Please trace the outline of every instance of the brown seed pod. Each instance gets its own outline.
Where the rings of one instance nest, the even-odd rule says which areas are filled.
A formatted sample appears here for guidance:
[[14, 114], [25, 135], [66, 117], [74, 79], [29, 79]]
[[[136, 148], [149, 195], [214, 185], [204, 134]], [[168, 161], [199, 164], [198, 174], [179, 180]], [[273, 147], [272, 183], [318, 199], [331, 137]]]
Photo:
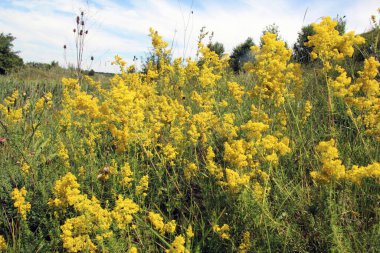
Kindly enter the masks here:
[[76, 18], [76, 23], [79, 24], [80, 18], [78, 15]]

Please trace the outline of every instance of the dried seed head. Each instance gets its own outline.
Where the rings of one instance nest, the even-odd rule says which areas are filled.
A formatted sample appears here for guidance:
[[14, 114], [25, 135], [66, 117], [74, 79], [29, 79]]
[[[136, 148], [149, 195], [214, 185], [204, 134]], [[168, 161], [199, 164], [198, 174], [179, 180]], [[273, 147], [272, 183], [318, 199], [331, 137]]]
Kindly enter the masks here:
[[81, 16], [85, 15], [84, 14], [83, 10], [81, 13]]
[[63, 47], [65, 50], [67, 48], [65, 44]]
[[86, 30], [85, 34], [88, 34], [88, 30]]
[[76, 29], [73, 29], [74, 34], [76, 31]]
[[83, 35], [83, 30], [80, 30], [80, 35]]
[[76, 18], [76, 23], [79, 24], [80, 18], [78, 15]]
[[84, 21], [82, 19], [81, 24], [83, 27], [84, 25]]
[[95, 60], [94, 59], [93, 55], [92, 57], [91, 55], [91, 61]]

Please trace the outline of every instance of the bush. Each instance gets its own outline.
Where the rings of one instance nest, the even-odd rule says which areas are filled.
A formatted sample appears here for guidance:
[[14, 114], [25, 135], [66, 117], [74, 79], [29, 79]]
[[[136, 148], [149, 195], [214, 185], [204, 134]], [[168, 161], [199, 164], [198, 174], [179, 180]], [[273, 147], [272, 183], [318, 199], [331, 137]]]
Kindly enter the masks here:
[[13, 44], [12, 42], [16, 39], [11, 34], [7, 34], [1, 33], [0, 36], [0, 74], [5, 75], [3, 74], [7, 74], [13, 69], [19, 67], [23, 65], [23, 60], [16, 54], [19, 52], [13, 51]]
[[252, 59], [252, 55], [250, 53], [250, 48], [255, 45], [252, 39], [253, 38], [248, 37], [245, 41], [234, 48], [232, 53], [230, 57], [230, 61], [229, 62], [230, 66], [236, 73], [241, 71], [243, 68], [244, 64]]

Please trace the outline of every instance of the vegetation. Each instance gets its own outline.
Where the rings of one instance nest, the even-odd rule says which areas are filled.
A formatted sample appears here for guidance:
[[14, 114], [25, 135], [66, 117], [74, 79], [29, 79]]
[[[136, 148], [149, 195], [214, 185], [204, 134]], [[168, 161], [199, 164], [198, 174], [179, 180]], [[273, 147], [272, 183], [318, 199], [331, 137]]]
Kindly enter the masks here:
[[250, 52], [250, 48], [255, 45], [252, 38], [248, 37], [245, 41], [234, 48], [231, 54], [229, 64], [232, 69], [235, 73], [241, 72], [243, 69], [244, 64], [253, 60], [252, 56]]
[[[293, 57], [295, 61], [302, 64], [306, 64], [310, 63], [312, 59], [311, 58], [310, 53], [311, 55], [312, 48], [305, 45], [308, 41], [308, 37], [314, 35], [315, 33], [311, 24], [304, 26], [298, 34], [298, 37], [296, 42], [293, 47]], [[337, 16], [336, 18], [337, 24], [336, 29], [339, 33], [341, 35], [345, 33], [346, 25], [346, 20], [342, 17]]]
[[[380, 210], [378, 205], [380, 189], [380, 114], [379, 63], [372, 54], [362, 62], [355, 61], [354, 50], [365, 43], [364, 38], [351, 32], [339, 33], [336, 20], [326, 17], [312, 26], [314, 32], [304, 45], [310, 48], [311, 65], [303, 67], [292, 60], [292, 52], [276, 33], [264, 32], [259, 46], [250, 46], [252, 60], [244, 65], [246, 72], [235, 75], [230, 69], [228, 55], [219, 55], [199, 41], [199, 60], [172, 58], [168, 45], [155, 30], [150, 29], [153, 59], [147, 62], [145, 71], [140, 73], [118, 56], [114, 59], [121, 73], [108, 80], [96, 74], [93, 78], [85, 75], [80, 83], [76, 74], [54, 66], [45, 72], [52, 75], [34, 80], [20, 81], [21, 72], [1, 78], [0, 101], [0, 186], [0, 251], [11, 252], [294, 252], [375, 252], [380, 248]], [[235, 51], [243, 51], [251, 43], [247, 39], [245, 47]], [[70, 77], [59, 81], [61, 75]]]
[[0, 36], [0, 75], [3, 75], [9, 73], [16, 68], [17, 68], [23, 65], [23, 61], [17, 54], [18, 52], [13, 51], [13, 41], [16, 39], [11, 34], [7, 34], [1, 33]]

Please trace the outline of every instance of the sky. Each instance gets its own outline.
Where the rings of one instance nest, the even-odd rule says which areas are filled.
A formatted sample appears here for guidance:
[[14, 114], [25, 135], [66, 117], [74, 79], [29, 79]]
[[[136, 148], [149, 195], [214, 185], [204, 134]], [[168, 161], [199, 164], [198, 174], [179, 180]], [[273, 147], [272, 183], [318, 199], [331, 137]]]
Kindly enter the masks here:
[[[126, 60], [128, 64], [133, 64], [134, 55], [139, 59], [136, 64], [151, 50], [149, 31], [150, 26], [159, 32], [169, 44], [175, 57], [195, 57], [198, 37], [202, 26], [206, 31], [213, 32], [213, 42], [221, 42], [224, 46], [226, 52], [230, 53], [236, 45], [243, 42], [251, 36], [257, 44], [264, 28], [274, 23], [279, 27], [280, 35], [290, 46], [296, 41], [298, 33], [304, 25], [315, 22], [319, 22], [323, 16], [346, 16], [348, 31], [353, 30], [359, 33], [370, 30], [370, 16], [376, 14], [380, 4], [380, 0], [227, 0], [223, 1], [211, 0], [0, 0], [0, 32], [9, 33], [16, 37], [14, 48], [25, 61], [44, 62], [58, 61], [61, 66], [75, 63], [76, 51], [73, 29], [76, 25], [75, 18], [83, 10], [85, 14], [86, 26], [89, 32], [85, 40], [83, 62], [83, 68], [98, 71], [117, 72], [116, 66], [111, 65], [115, 55], [119, 55]], [[63, 45], [68, 46], [64, 54]], [[94, 61], [89, 60], [93, 55]], [[207, 37], [205, 43], [209, 42]]]

